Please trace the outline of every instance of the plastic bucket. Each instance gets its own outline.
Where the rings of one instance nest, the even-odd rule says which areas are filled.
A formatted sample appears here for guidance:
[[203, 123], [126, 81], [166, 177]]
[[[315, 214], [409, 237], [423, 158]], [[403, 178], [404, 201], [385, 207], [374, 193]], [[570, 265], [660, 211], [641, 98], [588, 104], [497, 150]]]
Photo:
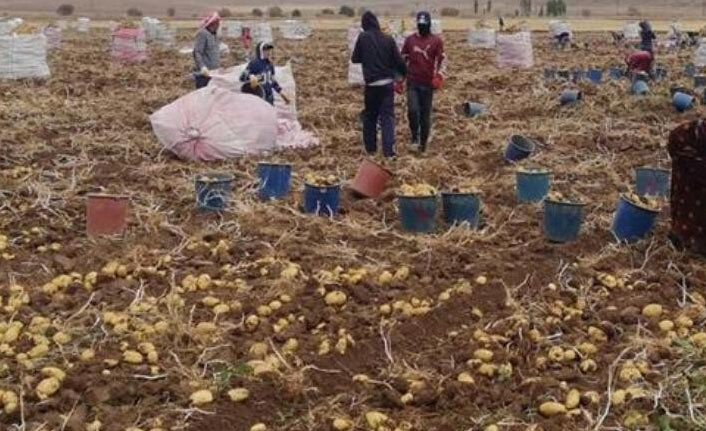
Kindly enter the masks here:
[[233, 176], [229, 174], [215, 173], [211, 174], [205, 174], [197, 175], [194, 180], [195, 184], [196, 200], [197, 209], [215, 211], [223, 210], [227, 205], [231, 195]]
[[542, 170], [540, 171], [516, 171], [516, 194], [519, 201], [523, 203], [534, 203], [541, 202], [548, 194], [550, 187], [552, 175], [550, 171]]
[[570, 105], [576, 103], [582, 99], [582, 92], [579, 90], [574, 90], [570, 89], [568, 90], [564, 90], [561, 94], [559, 99], [561, 105]]
[[89, 194], [86, 206], [86, 231], [88, 235], [96, 236], [101, 235], [118, 235], [125, 232], [127, 225], [128, 197], [123, 195], [97, 194]]
[[510, 162], [516, 162], [527, 158], [531, 156], [535, 149], [535, 142], [520, 135], [513, 135], [510, 139], [507, 146], [505, 154], [505, 159]]
[[622, 68], [618, 67], [611, 67], [609, 71], [609, 75], [611, 79], [616, 80], [622, 79], [624, 75], [623, 70]]
[[692, 78], [696, 75], [697, 71], [696, 67], [693, 63], [689, 63], [685, 65], [684, 72], [686, 76]]
[[590, 81], [595, 84], [599, 84], [602, 82], [603, 76], [603, 72], [601, 69], [593, 68], [588, 70], [587, 76]]
[[428, 233], [433, 232], [436, 228], [437, 196], [417, 197], [411, 197], [399, 196], [398, 201], [402, 228], [408, 232], [423, 233]]
[[614, 217], [612, 229], [613, 233], [619, 241], [634, 242], [645, 237], [651, 230], [659, 213], [658, 211], [652, 210], [639, 206], [632, 202], [623, 195], [621, 195]]
[[444, 192], [442, 195], [442, 202], [444, 219], [447, 224], [463, 223], [467, 223], [474, 229], [478, 227], [480, 219], [481, 200], [479, 194], [469, 193], [462, 193]]
[[568, 81], [571, 77], [571, 73], [570, 71], [565, 69], [562, 69], [557, 71], [557, 77], [560, 79], [566, 80]]
[[324, 186], [318, 186], [305, 184], [303, 209], [305, 213], [313, 214], [330, 217], [334, 216], [338, 214], [340, 199], [340, 185]]
[[544, 212], [543, 217], [544, 235], [549, 241], [562, 243], [574, 241], [578, 238], [583, 220], [584, 216], [583, 211], [585, 205], [580, 203], [561, 202], [548, 199], [544, 201]]
[[643, 72], [634, 72], [632, 76], [632, 80], [633, 84], [635, 82], [642, 81], [646, 83], [649, 81], [649, 76], [647, 73]]
[[669, 196], [670, 190], [670, 182], [671, 172], [666, 169], [645, 167], [641, 167], [636, 169], [635, 175], [636, 189], [637, 194], [641, 196], [654, 196], [665, 197]]
[[552, 80], [556, 79], [557, 73], [556, 69], [554, 68], [545, 68], [544, 71], [544, 76], [545, 80]]
[[700, 74], [698, 74], [693, 77], [693, 83], [694, 87], [702, 87], [706, 86], [706, 75]]
[[675, 92], [673, 96], [672, 102], [674, 106], [678, 112], [684, 112], [692, 108], [694, 101], [694, 97], [688, 94], [680, 92]]
[[359, 168], [351, 186], [351, 189], [358, 194], [370, 198], [378, 198], [386, 188], [389, 181], [393, 176], [391, 172], [382, 166], [369, 159], [365, 159]]
[[631, 89], [631, 93], [635, 95], [643, 95], [648, 94], [650, 90], [648, 85], [645, 81], [641, 80], [637, 80], [632, 83]]
[[473, 117], [484, 114], [487, 110], [486, 105], [480, 103], [472, 102], [466, 102], [463, 106], [463, 110], [466, 116]]
[[289, 193], [291, 186], [291, 176], [292, 168], [290, 164], [258, 163], [258, 170], [259, 186], [258, 191], [259, 197], [264, 200], [284, 198]]

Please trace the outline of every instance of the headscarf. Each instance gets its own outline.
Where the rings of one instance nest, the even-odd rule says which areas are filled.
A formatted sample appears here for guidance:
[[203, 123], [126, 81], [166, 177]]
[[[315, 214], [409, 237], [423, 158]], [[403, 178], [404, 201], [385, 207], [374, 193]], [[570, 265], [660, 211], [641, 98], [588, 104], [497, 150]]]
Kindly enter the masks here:
[[420, 35], [425, 36], [429, 35], [431, 32], [431, 16], [429, 12], [424, 11], [420, 11], [417, 15], [416, 19], [417, 23], [417, 27]]
[[264, 51], [269, 49], [273, 49], [274, 47], [272, 43], [266, 42], [259, 42], [256, 47], [256, 55], [257, 59], [264, 59]]
[[364, 31], [376, 30], [380, 30], [380, 25], [378, 20], [376, 16], [370, 11], [366, 11], [363, 15], [361, 19], [361, 25]]
[[201, 24], [200, 29], [204, 29], [215, 23], [219, 23], [221, 19], [219, 14], [217, 13], [219, 12], [214, 12], [204, 18], [203, 19]]

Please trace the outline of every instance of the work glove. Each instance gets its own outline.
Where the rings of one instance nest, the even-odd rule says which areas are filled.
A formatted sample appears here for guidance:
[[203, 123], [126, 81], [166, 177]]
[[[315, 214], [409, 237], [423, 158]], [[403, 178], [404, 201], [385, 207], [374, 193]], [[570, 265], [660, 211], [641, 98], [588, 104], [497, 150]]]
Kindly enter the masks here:
[[210, 73], [209, 69], [205, 66], [203, 66], [200, 71], [200, 74], [205, 77], [210, 77]]
[[444, 78], [441, 74], [435, 74], [433, 78], [432, 79], [432, 87], [435, 91], [439, 89], [443, 86]]
[[394, 90], [398, 95], [402, 95], [404, 92], [405, 87], [404, 80], [399, 80], [394, 82]]

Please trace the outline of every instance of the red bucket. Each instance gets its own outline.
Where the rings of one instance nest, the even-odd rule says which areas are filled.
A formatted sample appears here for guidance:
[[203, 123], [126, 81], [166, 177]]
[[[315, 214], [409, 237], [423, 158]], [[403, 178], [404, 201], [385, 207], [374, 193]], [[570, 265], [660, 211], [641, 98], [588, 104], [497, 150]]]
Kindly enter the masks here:
[[372, 160], [365, 159], [361, 165], [350, 187], [355, 192], [360, 195], [373, 199], [379, 197], [386, 188], [387, 184], [393, 175], [390, 171]]
[[90, 235], [118, 235], [124, 233], [126, 229], [127, 223], [128, 197], [123, 195], [97, 194], [89, 194], [86, 209], [86, 232]]

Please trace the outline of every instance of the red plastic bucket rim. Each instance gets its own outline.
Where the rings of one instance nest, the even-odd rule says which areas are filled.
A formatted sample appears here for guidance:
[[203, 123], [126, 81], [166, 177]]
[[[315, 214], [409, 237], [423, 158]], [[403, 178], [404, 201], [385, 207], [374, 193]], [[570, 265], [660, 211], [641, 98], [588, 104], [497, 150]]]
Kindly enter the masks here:
[[129, 199], [129, 195], [119, 194], [114, 194], [98, 192], [99, 193], [88, 193], [86, 196], [90, 199], [106, 199], [121, 200], [125, 200]]
[[652, 213], [657, 214], [661, 213], [661, 209], [656, 210], [654, 209], [648, 208], [637, 203], [629, 199], [626, 194], [622, 193], [620, 197], [623, 201], [627, 203], [636, 208]]
[[379, 163], [369, 158], [365, 158], [361, 164], [362, 165], [366, 163], [371, 164], [383, 171], [391, 177], [395, 176], [394, 175], [393, 172], [388, 169]]

